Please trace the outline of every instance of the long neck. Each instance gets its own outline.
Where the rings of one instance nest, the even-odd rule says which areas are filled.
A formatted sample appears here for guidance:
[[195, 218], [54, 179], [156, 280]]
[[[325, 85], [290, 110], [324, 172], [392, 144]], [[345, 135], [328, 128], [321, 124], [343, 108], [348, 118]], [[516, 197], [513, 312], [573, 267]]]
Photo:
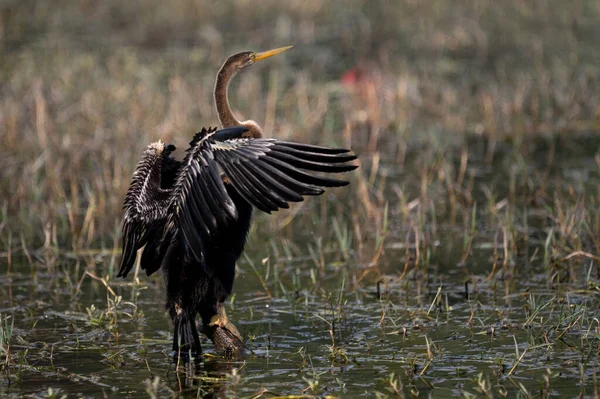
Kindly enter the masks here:
[[229, 67], [227, 61], [222, 67], [218, 73], [214, 91], [214, 98], [219, 120], [223, 128], [237, 126], [241, 125], [241, 123], [233, 114], [229, 105], [228, 98], [228, 86], [231, 79], [236, 73], [236, 71]]

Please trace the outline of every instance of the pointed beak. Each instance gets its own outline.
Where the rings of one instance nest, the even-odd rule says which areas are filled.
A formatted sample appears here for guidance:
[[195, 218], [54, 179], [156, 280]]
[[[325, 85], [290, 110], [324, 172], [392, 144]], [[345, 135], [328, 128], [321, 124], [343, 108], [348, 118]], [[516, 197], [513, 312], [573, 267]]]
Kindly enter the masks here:
[[293, 47], [294, 46], [285, 46], [287, 47], [283, 47], [266, 51], [264, 52], [255, 53], [255, 57], [254, 61], [256, 62], [270, 57], [285, 51]]

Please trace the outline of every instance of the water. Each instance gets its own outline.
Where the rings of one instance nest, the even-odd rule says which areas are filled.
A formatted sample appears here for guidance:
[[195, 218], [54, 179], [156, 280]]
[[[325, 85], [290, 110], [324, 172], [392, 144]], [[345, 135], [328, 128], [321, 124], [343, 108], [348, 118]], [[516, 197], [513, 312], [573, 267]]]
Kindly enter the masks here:
[[[162, 290], [152, 286], [142, 291], [137, 302], [138, 314], [133, 321], [124, 316], [113, 331], [105, 325], [91, 326], [85, 308], [94, 305], [99, 309], [106, 308], [106, 292], [97, 282], [84, 282], [81, 295], [72, 295], [69, 289], [38, 290], [29, 276], [15, 273], [3, 278], [2, 314], [13, 314], [16, 322], [12, 352], [27, 353], [25, 363], [10, 369], [14, 382], [3, 384], [0, 393], [11, 396], [44, 394], [49, 388], [92, 398], [103, 394], [125, 397], [147, 397], [143, 381], [158, 376], [163, 386], [160, 396], [171, 390], [191, 395], [234, 394], [247, 397], [266, 389], [279, 394], [300, 393], [310, 385], [306, 380], [317, 381], [319, 394], [372, 397], [375, 391], [386, 392], [386, 379], [394, 372], [404, 385], [425, 395], [460, 395], [463, 389], [473, 392], [473, 379], [482, 372], [489, 377], [494, 390], [502, 388], [512, 395], [519, 393], [519, 383], [532, 393], [539, 390], [549, 367], [553, 374], [551, 386], [555, 394], [576, 396], [585, 388], [579, 385], [581, 355], [597, 357], [597, 340], [594, 336], [581, 354], [575, 347], [585, 331], [572, 331], [550, 349], [544, 346], [537, 328], [523, 328], [524, 310], [528, 303], [527, 294], [514, 294], [506, 307], [502, 294], [480, 286], [481, 293], [466, 301], [463, 286], [449, 282], [443, 285], [442, 292], [452, 310], [448, 313], [426, 303], [420, 306], [414, 300], [414, 281], [390, 286], [390, 291], [379, 300], [372, 287], [344, 293], [339, 305], [339, 280], [327, 277], [324, 287], [331, 287], [335, 298], [318, 292], [300, 292], [297, 299], [266, 298], [260, 290], [260, 283], [249, 274], [238, 280], [234, 305], [228, 313], [249, 339], [250, 355], [243, 361], [231, 362], [209, 356], [187, 388], [184, 374], [176, 372], [171, 364], [169, 330], [162, 303]], [[507, 377], [508, 370], [514, 365], [516, 344], [520, 353], [528, 349], [513, 377]], [[550, 300], [555, 294], [539, 290], [535, 295], [538, 301]], [[595, 376], [594, 367], [582, 370], [589, 380]], [[422, 301], [431, 301], [436, 292], [432, 290], [423, 295]], [[555, 311], [568, 311], [569, 305], [551, 305]], [[126, 297], [133, 289], [121, 286], [118, 291]], [[240, 381], [236, 384], [230, 373], [237, 368]], [[584, 303], [590, 299], [582, 295], [572, 303]], [[130, 313], [133, 306], [122, 304], [121, 311]], [[341, 352], [332, 354], [332, 339]], [[38, 272], [40, 278], [46, 281], [52, 277]], [[203, 342], [207, 351], [211, 352], [211, 343]], [[532, 283], [529, 288], [534, 292], [539, 284]], [[539, 317], [550, 317], [547, 309]], [[476, 316], [469, 323], [471, 312]], [[428, 347], [433, 356], [430, 362]]]
[[[472, 379], [480, 372], [493, 375], [514, 364], [516, 344], [521, 351], [540, 340], [539, 332], [523, 328], [523, 308], [528, 303], [526, 294], [511, 298], [510, 306], [503, 306], [502, 299], [486, 292], [467, 302], [459, 285], [448, 284], [444, 289], [452, 312], [428, 311], [428, 306], [417, 306], [409, 296], [414, 290], [403, 291], [399, 286], [381, 301], [369, 289], [343, 295], [344, 306], [337, 309], [318, 294], [303, 293], [293, 302], [279, 298], [269, 300], [256, 291], [261, 288], [256, 280], [248, 278], [237, 283], [235, 307], [228, 312], [245, 334], [252, 337], [249, 346], [252, 353], [243, 362], [232, 362], [211, 358], [207, 360], [189, 392], [232, 390], [231, 381], [223, 377], [234, 368], [238, 368], [241, 381], [236, 389], [239, 394], [251, 395], [265, 388], [278, 393], [300, 392], [309, 385], [303, 378], [317, 380], [324, 393], [372, 396], [375, 390], [385, 391], [385, 378], [393, 372], [418, 391], [448, 394], [460, 393], [463, 386], [472, 386]], [[118, 341], [115, 333], [90, 325], [84, 307], [105, 307], [106, 295], [100, 287], [87, 283], [82, 286], [85, 294], [76, 299], [68, 292], [39, 292], [31, 285], [13, 275], [13, 283], [2, 281], [4, 287], [11, 287], [12, 297], [3, 294], [2, 314], [13, 313], [16, 321], [14, 336], [21, 337], [13, 343], [12, 350], [27, 354], [20, 376], [13, 376], [14, 383], [2, 387], [3, 395], [40, 394], [50, 387], [94, 397], [103, 392], [115, 392], [126, 397], [147, 397], [141, 381], [158, 375], [170, 389], [178, 391], [180, 382], [170, 363], [168, 325], [162, 311], [161, 290], [153, 288], [141, 292], [138, 308], [145, 314], [135, 321], [121, 321], [118, 327]], [[530, 349], [514, 377], [492, 377], [492, 382], [514, 393], [518, 392], [518, 382], [533, 391], [541, 387], [547, 367], [560, 374], [552, 379], [552, 388], [563, 394], [578, 395], [579, 362], [582, 354], [573, 347], [585, 332], [576, 330], [566, 334], [564, 343], [558, 343], [550, 350], [541, 343]], [[335, 356], [330, 351], [332, 320], [334, 324], [333, 338], [342, 351]], [[594, 357], [597, 344], [595, 336], [586, 351]], [[549, 300], [554, 294], [538, 292], [537, 300]], [[427, 345], [434, 351], [432, 363], [428, 364]], [[590, 368], [583, 371], [590, 380], [596, 371]], [[467, 320], [472, 310], [476, 315], [472, 325]], [[584, 296], [573, 302], [587, 301]], [[380, 322], [385, 311], [385, 324]], [[10, 373], [19, 373], [15, 366]]]
[[[294, 257], [284, 256], [287, 241], [280, 236], [254, 232], [249, 241], [248, 260], [241, 260], [233, 298], [227, 308], [229, 317], [247, 339], [249, 354], [244, 360], [230, 361], [213, 356], [212, 343], [202, 340], [207, 355], [201, 367], [190, 373], [171, 365], [169, 324], [164, 310], [162, 280], [158, 275], [134, 285], [131, 280], [107, 280], [111, 291], [91, 276], [104, 276], [114, 260], [110, 251], [75, 255], [61, 252], [56, 260], [41, 251], [31, 258], [13, 255], [8, 273], [8, 257], [0, 259], [0, 314], [15, 326], [10, 341], [10, 366], [4, 366], [0, 384], [1, 396], [47, 396], [50, 388], [58, 396], [143, 398], [153, 392], [160, 397], [251, 397], [294, 394], [370, 397], [394, 394], [394, 388], [408, 396], [459, 396], [489, 392], [494, 395], [562, 397], [594, 395], [598, 354], [598, 307], [597, 264], [584, 256], [578, 262], [554, 259], [551, 246], [568, 253], [576, 237], [561, 235], [548, 244], [547, 238], [552, 230], [541, 206], [524, 206], [529, 216], [524, 223], [520, 212], [510, 215], [519, 242], [509, 244], [509, 261], [505, 262], [502, 229], [495, 225], [481, 185], [495, 186], [498, 201], [513, 194], [516, 205], [520, 201], [519, 187], [526, 187], [528, 178], [548, 170], [558, 198], [570, 203], [563, 184], [573, 187], [583, 196], [592, 195], [599, 174], [593, 163], [593, 151], [555, 150], [561, 166], [548, 169], [537, 157], [523, 157], [525, 166], [516, 175], [516, 192], [510, 193], [511, 161], [517, 154], [499, 152], [494, 167], [486, 166], [476, 149], [481, 143], [470, 146], [477, 208], [462, 206], [454, 212], [439, 199], [433, 201], [442, 205], [427, 212], [438, 212], [437, 219], [425, 218], [423, 233], [429, 241], [415, 246], [415, 233], [400, 212], [389, 210], [389, 230], [377, 274], [373, 265], [359, 261], [356, 252], [347, 261], [329, 240], [321, 251], [322, 263], [318, 267], [307, 248], [316, 242], [309, 234], [292, 236]], [[400, 170], [386, 163], [391, 175], [396, 173], [410, 199], [419, 191], [417, 156]], [[476, 231], [469, 256], [463, 261], [473, 211]], [[546, 152], [542, 143], [528, 146], [530, 153]], [[289, 229], [309, 228], [302, 217]], [[582, 148], [597, 147], [598, 140], [580, 143]], [[364, 240], [366, 246], [377, 240], [371, 235]], [[450, 163], [458, 161], [460, 154], [450, 156]], [[262, 216], [256, 225], [265, 227]]]

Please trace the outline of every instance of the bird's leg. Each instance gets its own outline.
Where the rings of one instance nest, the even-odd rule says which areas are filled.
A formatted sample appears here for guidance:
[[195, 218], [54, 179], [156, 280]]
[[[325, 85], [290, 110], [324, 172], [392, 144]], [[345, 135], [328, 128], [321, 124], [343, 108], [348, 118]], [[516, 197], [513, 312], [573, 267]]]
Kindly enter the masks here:
[[196, 323], [195, 317], [192, 317], [188, 319], [188, 321], [191, 329], [195, 347], [194, 350], [195, 354], [198, 359], [202, 353], [202, 351], [200, 339], [199, 334]]
[[175, 303], [170, 308], [170, 314], [174, 330], [173, 337], [173, 356], [176, 363], [181, 359], [184, 363], [188, 363], [193, 358], [198, 360], [201, 353], [201, 345], [197, 328], [195, 322], [195, 317], [191, 316], [181, 308], [179, 304]]

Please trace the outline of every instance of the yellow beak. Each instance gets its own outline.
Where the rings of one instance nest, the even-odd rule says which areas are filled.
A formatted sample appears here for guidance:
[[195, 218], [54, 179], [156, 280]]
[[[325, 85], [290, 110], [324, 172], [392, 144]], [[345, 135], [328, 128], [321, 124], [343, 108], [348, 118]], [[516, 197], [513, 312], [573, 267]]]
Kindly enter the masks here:
[[293, 47], [294, 46], [285, 46], [287, 47], [283, 47], [270, 50], [263, 52], [255, 53], [255, 56], [254, 61], [256, 62], [270, 57], [285, 51]]

